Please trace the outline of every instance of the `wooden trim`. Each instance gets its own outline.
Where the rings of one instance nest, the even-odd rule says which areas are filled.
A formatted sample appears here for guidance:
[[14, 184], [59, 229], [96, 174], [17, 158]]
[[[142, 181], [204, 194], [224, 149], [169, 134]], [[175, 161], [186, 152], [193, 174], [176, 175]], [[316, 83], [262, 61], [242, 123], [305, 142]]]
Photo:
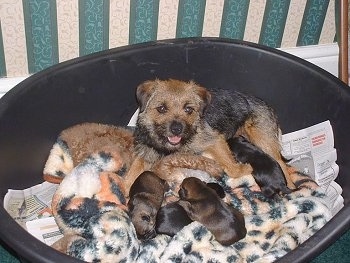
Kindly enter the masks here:
[[348, 57], [349, 53], [348, 52], [348, 0], [341, 0], [340, 13], [340, 33], [339, 54], [339, 77], [342, 81], [348, 85], [349, 83], [349, 73], [348, 69], [349, 67], [348, 62], [349, 64]]

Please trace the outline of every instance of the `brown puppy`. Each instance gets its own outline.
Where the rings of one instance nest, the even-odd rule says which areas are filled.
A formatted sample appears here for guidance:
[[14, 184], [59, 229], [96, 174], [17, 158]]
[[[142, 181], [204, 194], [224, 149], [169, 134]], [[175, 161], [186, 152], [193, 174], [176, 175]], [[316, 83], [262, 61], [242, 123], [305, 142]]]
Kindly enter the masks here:
[[163, 201], [164, 195], [166, 188], [166, 182], [158, 177], [155, 173], [149, 171], [145, 171], [136, 179], [130, 190], [130, 198], [128, 204], [129, 211], [131, 220], [135, 228], [137, 235], [139, 239], [148, 239], [152, 238], [156, 236], [155, 225], [157, 213], [160, 208]]
[[248, 139], [265, 151], [280, 163], [280, 147], [278, 139], [279, 131], [277, 121], [271, 109], [262, 101], [254, 97], [244, 95], [237, 92], [221, 91], [211, 92], [193, 82], [185, 82], [171, 79], [163, 81], [159, 80], [145, 82], [138, 86], [136, 94], [140, 110], [135, 131], [135, 157], [131, 167], [125, 179], [127, 190], [141, 172], [145, 170], [151, 170], [153, 165], [163, 157], [177, 153], [184, 154], [195, 154], [210, 158], [216, 161], [230, 177], [235, 178], [252, 172], [252, 167], [248, 164], [236, 163], [225, 140], [237, 133], [245, 135]]
[[185, 210], [190, 218], [203, 224], [214, 236], [217, 241], [223, 245], [228, 246], [245, 237], [247, 232], [245, 225], [244, 216], [239, 211], [228, 205], [218, 196], [217, 192], [199, 179], [194, 177], [189, 177], [184, 179], [179, 192], [180, 199], [179, 203]]
[[[181, 230], [185, 226], [191, 223], [192, 219], [188, 215], [184, 208], [177, 202], [173, 202], [162, 206], [158, 212], [156, 220], [156, 225], [155, 229], [158, 234], [165, 234], [171, 236], [173, 236]], [[219, 184], [215, 183], [207, 183], [206, 185], [210, 188], [214, 190], [220, 198], [224, 198], [225, 194], [224, 190]]]

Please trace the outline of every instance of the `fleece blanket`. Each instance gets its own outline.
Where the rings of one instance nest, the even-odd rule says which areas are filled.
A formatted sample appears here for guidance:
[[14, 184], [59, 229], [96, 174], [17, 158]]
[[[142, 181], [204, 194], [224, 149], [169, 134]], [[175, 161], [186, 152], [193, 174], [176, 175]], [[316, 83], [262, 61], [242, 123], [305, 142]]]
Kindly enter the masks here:
[[[226, 194], [225, 202], [240, 210], [244, 214], [247, 231], [246, 237], [230, 246], [222, 246], [204, 226], [197, 222], [193, 222], [185, 227], [173, 237], [159, 235], [152, 239], [144, 241], [138, 240], [134, 227], [128, 215], [123, 178], [128, 163], [117, 150], [109, 151], [103, 150], [93, 152], [78, 164], [72, 165], [72, 159], [70, 151], [65, 142], [59, 137], [51, 151], [44, 170], [45, 178], [52, 178], [59, 177], [61, 182], [53, 198], [52, 206], [56, 222], [65, 236], [53, 245], [53, 247], [73, 257], [89, 262], [272, 262], [294, 249], [317, 231], [331, 218], [331, 213], [324, 199], [324, 195], [315, 182], [305, 175], [291, 169], [291, 178], [298, 189], [292, 193], [276, 199], [269, 199], [262, 195], [252, 175], [245, 175], [238, 179], [232, 179], [225, 174], [215, 179], [203, 171], [179, 167], [176, 171], [176, 178], [183, 178], [189, 176], [194, 176], [208, 182], [217, 182], [222, 186]], [[177, 198], [178, 181], [174, 179], [169, 190], [166, 194], [169, 200]]]

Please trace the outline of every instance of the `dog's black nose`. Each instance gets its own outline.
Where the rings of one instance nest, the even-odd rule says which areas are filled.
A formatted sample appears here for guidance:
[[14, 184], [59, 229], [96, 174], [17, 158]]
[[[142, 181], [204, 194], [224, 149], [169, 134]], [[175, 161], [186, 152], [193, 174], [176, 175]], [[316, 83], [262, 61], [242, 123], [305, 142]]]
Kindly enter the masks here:
[[183, 124], [179, 123], [181, 122], [173, 121], [170, 126], [170, 131], [175, 135], [180, 135], [182, 133], [183, 129]]

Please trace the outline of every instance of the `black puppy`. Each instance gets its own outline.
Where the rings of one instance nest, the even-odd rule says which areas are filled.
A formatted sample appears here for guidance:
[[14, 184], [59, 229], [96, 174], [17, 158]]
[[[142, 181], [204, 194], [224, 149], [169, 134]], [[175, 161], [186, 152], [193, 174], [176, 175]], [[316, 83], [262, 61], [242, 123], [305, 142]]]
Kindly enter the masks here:
[[[157, 214], [156, 221], [155, 229], [158, 234], [163, 234], [168, 235], [172, 237], [178, 232], [185, 226], [193, 222], [188, 215], [184, 208], [177, 202], [173, 202], [161, 207]], [[207, 183], [207, 186], [215, 191], [220, 198], [224, 198], [225, 194], [224, 190], [219, 184], [211, 182], [213, 183]]]
[[293, 191], [286, 186], [286, 180], [283, 172], [278, 162], [269, 155], [263, 151], [258, 147], [251, 143], [245, 138], [242, 136], [238, 136], [227, 140], [229, 147], [233, 153], [237, 161], [244, 163], [248, 163], [252, 166], [253, 170], [252, 174], [256, 182], [260, 187], [262, 192], [266, 197], [271, 198], [280, 193], [287, 194], [291, 193]]
[[278, 118], [273, 108], [264, 101], [256, 97], [233, 90], [213, 90], [209, 92], [212, 94], [211, 101], [207, 106], [205, 110], [205, 119], [210, 126], [225, 136], [226, 140], [240, 135], [245, 137], [250, 142], [277, 161], [284, 174], [288, 187], [294, 188], [293, 182], [289, 175], [288, 168], [281, 153], [281, 147], [279, 137], [281, 132], [279, 124]]
[[172, 237], [173, 236], [178, 232], [185, 226], [193, 222], [189, 217], [186, 212], [182, 206], [180, 206], [178, 202], [173, 202], [161, 207], [157, 214], [156, 221], [155, 229], [157, 234], [164, 234]]

